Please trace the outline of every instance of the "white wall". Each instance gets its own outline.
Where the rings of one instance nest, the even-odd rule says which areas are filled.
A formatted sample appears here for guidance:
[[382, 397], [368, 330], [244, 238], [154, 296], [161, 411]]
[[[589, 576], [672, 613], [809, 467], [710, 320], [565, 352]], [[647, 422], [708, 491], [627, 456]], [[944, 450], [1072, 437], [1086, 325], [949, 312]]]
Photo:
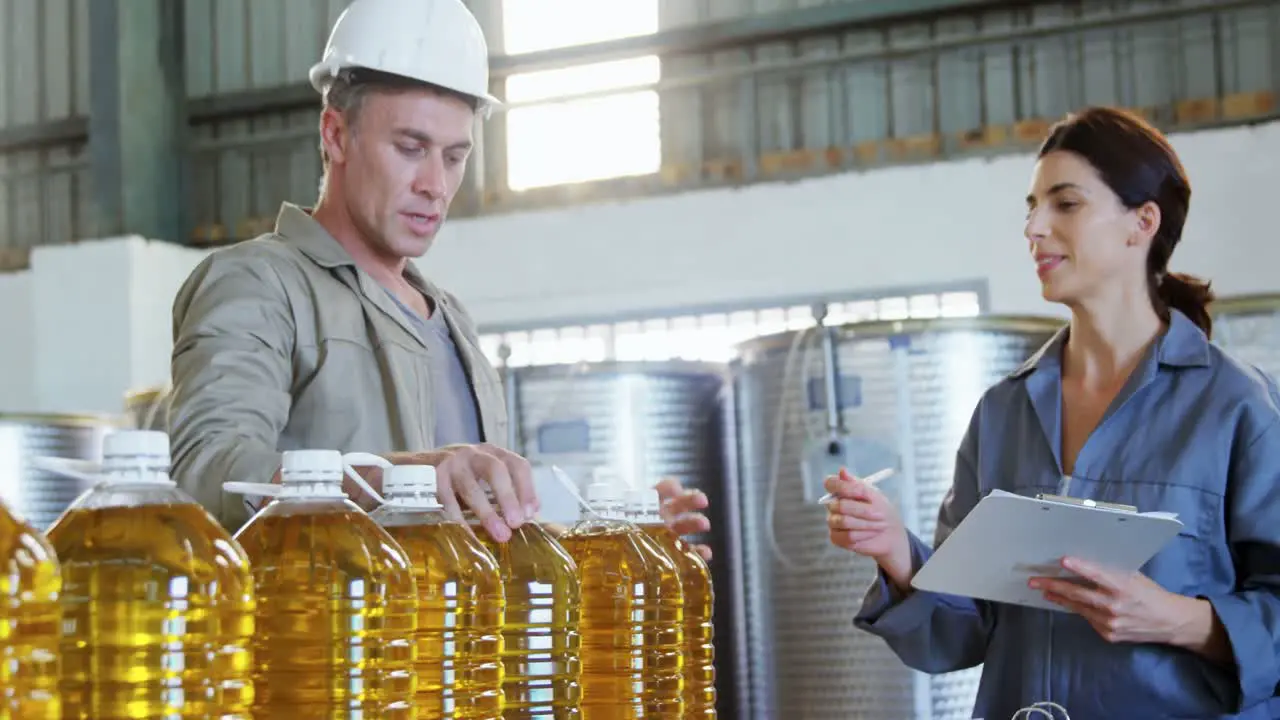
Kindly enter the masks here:
[[137, 241], [130, 246], [134, 281], [131, 286], [131, 320], [133, 327], [130, 352], [132, 359], [130, 388], [134, 388], [162, 384], [167, 381], [172, 340], [172, 303], [180, 287], [205, 253], [168, 243], [148, 243]]
[[[35, 335], [35, 372], [36, 412], [65, 412], [117, 410], [122, 386], [129, 381], [133, 357], [129, 349], [132, 330], [130, 297], [134, 278], [129, 247], [140, 239], [113, 239], [42, 249], [32, 255], [32, 304]], [[115, 404], [106, 404], [114, 392]]]
[[37, 395], [32, 382], [35, 372], [35, 334], [32, 290], [33, 278], [31, 271], [0, 274], [0, 410], [35, 407]]
[[168, 374], [168, 348], [171, 342], [170, 308], [178, 287], [203, 253], [165, 243], [148, 242], [138, 237], [122, 237], [39, 249], [33, 253], [30, 271], [0, 275], [0, 336], [6, 339], [0, 347], [0, 412], [116, 412], [121, 409], [123, 392], [131, 388], [163, 382]]
[[[1033, 156], [1021, 155], [832, 176], [789, 184], [762, 185], [571, 209], [489, 217], [457, 223], [447, 230], [423, 265], [432, 276], [461, 295], [478, 319], [502, 324], [621, 311], [938, 283], [963, 279], [988, 278], [993, 311], [1005, 313], [1057, 312], [1043, 303], [1021, 232]], [[1174, 269], [1210, 276], [1223, 293], [1280, 288], [1273, 278], [1280, 250], [1271, 215], [1280, 182], [1280, 122], [1257, 127], [1179, 135], [1172, 138], [1193, 182], [1193, 204], [1184, 240], [1174, 257]], [[1249, 258], [1248, 263], [1229, 263], [1238, 254]]]
[[[987, 279], [995, 313], [1062, 313], [1041, 301], [1022, 235], [1023, 204], [1033, 159], [1027, 155], [888, 169], [811, 180], [450, 222], [422, 266], [426, 273], [461, 296], [481, 324], [503, 325], [819, 295], [856, 293], [976, 279]], [[116, 412], [126, 389], [165, 381], [170, 340], [169, 311], [174, 292], [204, 252], [134, 237], [39, 249], [28, 274], [0, 275], [0, 333], [16, 342], [0, 354], [0, 410]], [[1280, 177], [1280, 122], [1172, 137], [1193, 181], [1193, 206], [1184, 242], [1175, 255], [1173, 267], [1211, 278], [1220, 294], [1279, 291], [1274, 268], [1280, 266], [1280, 242], [1271, 219]], [[33, 351], [12, 350], [25, 337]]]

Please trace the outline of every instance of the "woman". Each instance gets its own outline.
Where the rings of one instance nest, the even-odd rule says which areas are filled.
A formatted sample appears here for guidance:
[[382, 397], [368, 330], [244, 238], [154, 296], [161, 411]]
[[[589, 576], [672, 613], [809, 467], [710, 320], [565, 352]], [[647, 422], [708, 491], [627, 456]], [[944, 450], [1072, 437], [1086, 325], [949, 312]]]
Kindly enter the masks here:
[[941, 673], [985, 664], [973, 717], [1003, 720], [1036, 701], [1064, 704], [1074, 720], [1160, 718], [1280, 718], [1267, 708], [1280, 680], [1280, 394], [1272, 380], [1210, 344], [1209, 285], [1167, 269], [1186, 220], [1191, 188], [1174, 152], [1156, 130], [1123, 111], [1093, 107], [1056, 124], [1042, 148], [1033, 174], [1025, 232], [1046, 299], [1069, 307], [1071, 322], [1022, 367], [983, 394], [958, 451], [953, 485], [941, 508], [935, 544], [943, 541], [982, 497], [994, 488], [1025, 494], [1058, 493], [1177, 513], [1185, 529], [1137, 574], [1122, 574], [1068, 557], [1062, 567], [1090, 583], [1035, 577], [1030, 584], [1067, 613], [913, 591], [909, 581], [931, 555], [931, 548], [905, 530], [898, 513], [882, 493], [846, 473], [828, 478], [826, 488], [840, 498], [828, 507], [831, 542], [877, 561], [880, 572], [854, 624], [883, 638], [905, 663], [924, 672]]

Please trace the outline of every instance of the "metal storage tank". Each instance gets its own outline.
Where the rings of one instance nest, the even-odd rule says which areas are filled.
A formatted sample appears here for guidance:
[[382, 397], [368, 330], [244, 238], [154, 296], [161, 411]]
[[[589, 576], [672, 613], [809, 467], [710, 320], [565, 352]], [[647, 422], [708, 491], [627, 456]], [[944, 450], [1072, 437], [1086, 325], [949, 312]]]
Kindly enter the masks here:
[[746, 662], [739, 654], [741, 621], [741, 550], [732, 539], [741, 537], [736, 509], [739, 505], [732, 484], [726, 482], [731, 394], [726, 366], [682, 361], [658, 362], [607, 362], [508, 369], [504, 377], [511, 419], [510, 446], [536, 466], [558, 465], [584, 486], [594, 466], [609, 466], [629, 481], [650, 484], [667, 475], [679, 478], [686, 487], [703, 490], [710, 502], [707, 513], [713, 529], [709, 536], [697, 539], [713, 547], [711, 566], [716, 593], [717, 688], [721, 717], [739, 717], [737, 693]]
[[1280, 378], [1280, 294], [1257, 294], [1224, 298], [1213, 303], [1210, 308], [1213, 319], [1213, 340], [1239, 360], [1253, 365], [1275, 378]]
[[87, 487], [80, 482], [30, 467], [27, 459], [33, 456], [51, 456], [82, 460], [100, 461], [103, 437], [117, 427], [116, 419], [89, 415], [30, 415], [0, 414], [0, 498], [25, 519], [41, 530], [46, 529]]
[[969, 720], [981, 668], [932, 677], [907, 669], [880, 639], [853, 628], [852, 619], [875, 572], [875, 563], [830, 545], [825, 509], [818, 504], [825, 475], [844, 463], [863, 476], [892, 465], [899, 471], [879, 487], [897, 502], [906, 524], [931, 544], [938, 508], [951, 483], [956, 449], [982, 393], [1032, 355], [1064, 323], [1050, 318], [992, 316], [852, 324], [836, 328], [816, 328], [752, 340], [740, 346], [741, 355], [732, 365], [735, 386], [744, 541], [751, 708], [740, 717], [767, 720], [785, 716], [793, 720], [926, 720]]

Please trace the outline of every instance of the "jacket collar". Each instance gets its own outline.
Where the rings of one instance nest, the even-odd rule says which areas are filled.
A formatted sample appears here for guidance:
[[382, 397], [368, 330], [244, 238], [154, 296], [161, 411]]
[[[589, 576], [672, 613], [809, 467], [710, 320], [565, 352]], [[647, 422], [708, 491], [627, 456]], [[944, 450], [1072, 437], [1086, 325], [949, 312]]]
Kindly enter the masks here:
[[[276, 234], [289, 244], [295, 247], [319, 266], [328, 269], [350, 267], [364, 279], [368, 274], [360, 271], [354, 260], [344, 247], [311, 215], [312, 209], [285, 202], [281, 205], [276, 224]], [[405, 265], [404, 276], [413, 286], [437, 303], [442, 301], [443, 293], [420, 273], [414, 263], [410, 262]]]
[[[1170, 309], [1170, 325], [1157, 341], [1154, 354], [1158, 368], [1179, 368], [1208, 367], [1210, 363], [1210, 342], [1206, 334], [1183, 313], [1175, 309]], [[1062, 352], [1069, 334], [1069, 326], [1064, 326], [1033, 355], [1010, 375], [1014, 378], [1023, 378], [1038, 370], [1061, 370]]]
[[[425, 348], [425, 340], [409, 320], [390, 292], [378, 285], [368, 273], [361, 270], [350, 255], [324, 227], [313, 218], [310, 209], [284, 202], [277, 216], [276, 234], [283, 242], [297, 249], [318, 266], [329, 271], [354, 291], [363, 294], [378, 310], [397, 324], [420, 346]], [[459, 356], [472, 385], [472, 393], [476, 392], [476, 380], [485, 362], [483, 353], [474, 338], [474, 328], [459, 307], [454, 306], [449, 295], [421, 275], [414, 263], [407, 263], [403, 276], [418, 290], [430, 298], [447, 325], [459, 351]], [[505, 443], [501, 426], [503, 406], [477, 402], [482, 437], [488, 442]], [[397, 406], [402, 415], [422, 413], [418, 398], [410, 398], [400, 394], [401, 383], [392, 383], [397, 389]]]
[[[1169, 327], [1145, 352], [1143, 358], [1109, 405], [1098, 425], [1100, 427], [1131, 398], [1153, 382], [1164, 372], [1174, 369], [1206, 367], [1210, 364], [1210, 348], [1207, 336], [1181, 312], [1171, 309]], [[1069, 332], [1069, 326], [1061, 329], [1043, 347], [1012, 374], [1013, 378], [1022, 379], [1036, 418], [1061, 473], [1062, 469], [1062, 354]], [[1091, 442], [1086, 442], [1075, 461], [1077, 467], [1088, 468]]]

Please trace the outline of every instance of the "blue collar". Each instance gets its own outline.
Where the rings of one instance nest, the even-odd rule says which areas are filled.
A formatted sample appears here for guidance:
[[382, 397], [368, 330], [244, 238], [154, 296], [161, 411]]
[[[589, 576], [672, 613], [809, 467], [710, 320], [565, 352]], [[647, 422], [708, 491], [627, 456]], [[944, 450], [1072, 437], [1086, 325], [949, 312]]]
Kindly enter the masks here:
[[[1208, 336], [1180, 311], [1171, 310], [1169, 327], [1146, 352], [1142, 360], [1114, 399], [1098, 423], [1099, 428], [1134, 395], [1156, 380], [1163, 370], [1209, 367], [1211, 357]], [[1069, 331], [1065, 326], [1017, 370], [1010, 376], [1015, 379], [1025, 378], [1025, 389], [1045, 437], [1061, 473], [1062, 353]], [[1081, 451], [1087, 465], [1089, 455], [1083, 455], [1091, 443], [1087, 442]]]
[[[1210, 342], [1205, 333], [1180, 311], [1171, 309], [1169, 327], [1154, 345], [1154, 357], [1157, 368], [1177, 368], [1208, 367], [1210, 363]], [[1011, 374], [1011, 378], [1022, 378], [1040, 369], [1053, 369], [1058, 376], [1061, 372], [1062, 354], [1069, 332], [1069, 327], [1064, 326], [1033, 355]], [[1144, 365], [1151, 361], [1150, 354]]]

